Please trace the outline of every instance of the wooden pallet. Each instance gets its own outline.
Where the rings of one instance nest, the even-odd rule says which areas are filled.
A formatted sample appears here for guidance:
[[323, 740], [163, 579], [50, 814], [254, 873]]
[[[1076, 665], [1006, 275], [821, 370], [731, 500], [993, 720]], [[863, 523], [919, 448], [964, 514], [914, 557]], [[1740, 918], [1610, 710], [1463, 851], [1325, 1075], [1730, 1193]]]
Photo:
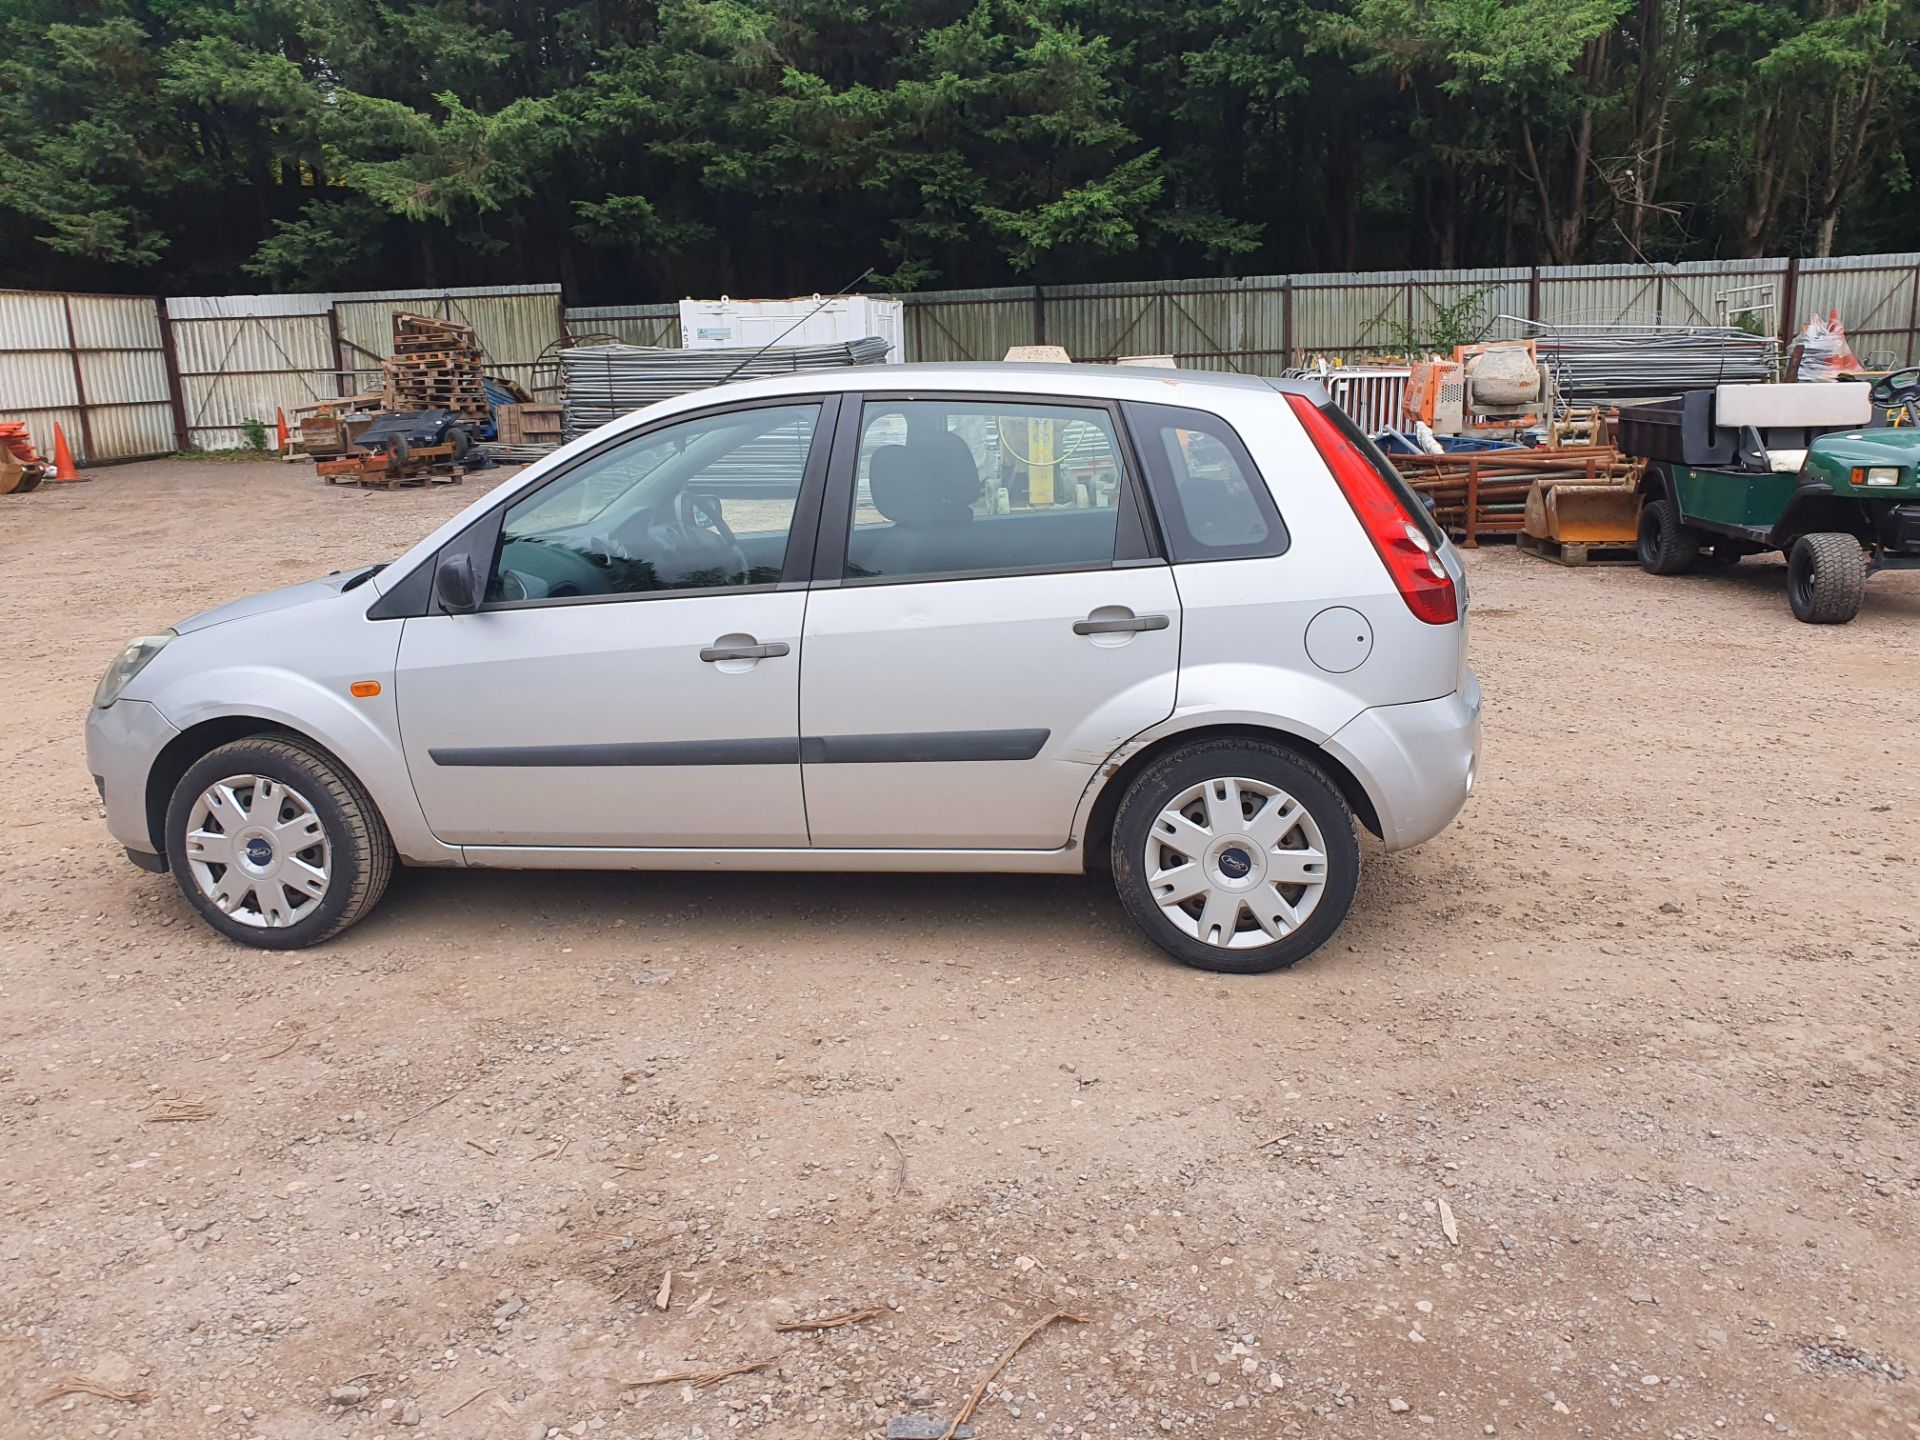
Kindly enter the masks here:
[[422, 447], [414, 452], [404, 468], [393, 470], [388, 456], [378, 452], [357, 454], [316, 462], [316, 472], [326, 484], [390, 489], [431, 484], [461, 484], [469, 467], [451, 461], [452, 445]]
[[393, 355], [383, 362], [385, 409], [394, 410], [449, 409], [468, 420], [485, 421], [490, 409], [481, 378], [483, 354], [472, 326], [436, 317], [397, 313], [393, 317]]
[[1604, 564], [1638, 563], [1637, 547], [1633, 543], [1611, 542], [1561, 542], [1520, 533], [1516, 538], [1517, 549], [1567, 567], [1583, 567]]
[[456, 485], [462, 483], [467, 472], [467, 466], [442, 465], [423, 470], [392, 476], [383, 471], [366, 471], [355, 473], [330, 474], [323, 477], [327, 485], [350, 485], [362, 488], [385, 489], [411, 488], [429, 485]]

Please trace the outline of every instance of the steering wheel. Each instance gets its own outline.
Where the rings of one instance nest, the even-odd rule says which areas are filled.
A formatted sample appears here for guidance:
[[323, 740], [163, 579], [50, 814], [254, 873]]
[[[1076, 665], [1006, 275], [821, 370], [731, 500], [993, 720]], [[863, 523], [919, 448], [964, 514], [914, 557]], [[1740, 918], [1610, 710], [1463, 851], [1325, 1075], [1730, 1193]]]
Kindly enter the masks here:
[[1884, 405], [1904, 399], [1920, 397], [1920, 365], [1893, 372], [1874, 382], [1870, 391], [1871, 399]]
[[673, 500], [673, 526], [686, 539], [685, 550], [693, 554], [699, 547], [698, 535], [707, 534], [715, 536], [724, 543], [733, 570], [728, 583], [745, 584], [750, 578], [750, 567], [744, 551], [723, 516], [717, 501], [709, 500], [704, 502], [687, 490], [681, 490]]

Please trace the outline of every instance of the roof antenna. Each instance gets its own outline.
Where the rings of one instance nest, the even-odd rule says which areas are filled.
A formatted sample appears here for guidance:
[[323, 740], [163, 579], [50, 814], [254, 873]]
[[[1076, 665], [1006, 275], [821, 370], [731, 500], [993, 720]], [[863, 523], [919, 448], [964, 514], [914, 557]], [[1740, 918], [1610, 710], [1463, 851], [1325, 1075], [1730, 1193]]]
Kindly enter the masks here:
[[870, 266], [832, 296], [825, 297], [811, 310], [796, 320], [772, 340], [744, 360], [717, 383], [723, 386], [749, 365], [780, 343], [787, 335], [810, 319], [828, 304], [843, 297], [874, 274], [874, 269]]

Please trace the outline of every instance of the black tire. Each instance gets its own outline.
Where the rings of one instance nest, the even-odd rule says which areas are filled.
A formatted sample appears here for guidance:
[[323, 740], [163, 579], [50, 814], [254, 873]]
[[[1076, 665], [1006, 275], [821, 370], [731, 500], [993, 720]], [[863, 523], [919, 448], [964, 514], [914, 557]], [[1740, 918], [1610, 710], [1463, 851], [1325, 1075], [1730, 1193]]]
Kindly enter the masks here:
[[[1333, 935], [1350, 909], [1359, 878], [1360, 856], [1351, 815], [1336, 785], [1320, 767], [1287, 747], [1246, 738], [1196, 742], [1156, 759], [1130, 783], [1117, 812], [1112, 833], [1111, 862], [1118, 897], [1133, 920], [1154, 943], [1181, 962], [1201, 969], [1238, 974], [1263, 973], [1291, 966], [1315, 951]], [[1315, 907], [1299, 927], [1268, 943], [1231, 948], [1186, 932], [1161, 906], [1150, 887], [1149, 845], [1154, 844], [1157, 859], [1173, 857], [1151, 838], [1161, 812], [1185, 790], [1228, 778], [1250, 780], [1275, 787], [1299, 803], [1319, 833], [1326, 857], [1323, 884]], [[1244, 906], [1235, 913], [1236, 933], [1251, 934], [1257, 928]], [[1277, 891], [1281, 899], [1302, 899], [1300, 889], [1288, 886]], [[1246, 893], [1255, 899], [1271, 888], [1256, 886]], [[1298, 829], [1281, 838], [1300, 837]]]
[[1840, 624], [1853, 621], [1863, 604], [1867, 572], [1866, 555], [1859, 541], [1851, 533], [1823, 532], [1799, 536], [1788, 554], [1788, 599], [1795, 618], [1809, 624]]
[[1690, 569], [1698, 558], [1699, 536], [1682, 522], [1675, 504], [1666, 498], [1648, 501], [1643, 507], [1638, 527], [1637, 550], [1639, 560], [1646, 573], [1658, 575], [1679, 575]]
[[[185, 897], [211, 926], [229, 938], [256, 948], [278, 950], [298, 949], [323, 942], [360, 920], [384, 894], [395, 864], [391, 838], [370, 798], [358, 781], [331, 757], [296, 739], [266, 735], [235, 741], [217, 748], [191, 766], [175, 788], [166, 814], [164, 839], [171, 873]], [[325, 893], [304, 901], [280, 893], [291, 923], [269, 927], [234, 918], [204, 892], [187, 848], [187, 828], [196, 802], [208, 788], [235, 776], [264, 778], [295, 793], [293, 799], [305, 799], [322, 828], [331, 865]], [[257, 887], [240, 892], [235, 910], [260, 914], [266, 912]], [[229, 867], [209, 864], [203, 867], [217, 885]], [[258, 791], [244, 794], [249, 810]], [[310, 859], [319, 846], [296, 853]]]
[[411, 460], [411, 446], [405, 437], [396, 435], [385, 443], [385, 452], [388, 458], [388, 468], [391, 473], [406, 468]]
[[471, 447], [471, 439], [466, 429], [458, 425], [449, 427], [445, 440], [452, 448], [451, 463], [460, 464], [465, 460]]

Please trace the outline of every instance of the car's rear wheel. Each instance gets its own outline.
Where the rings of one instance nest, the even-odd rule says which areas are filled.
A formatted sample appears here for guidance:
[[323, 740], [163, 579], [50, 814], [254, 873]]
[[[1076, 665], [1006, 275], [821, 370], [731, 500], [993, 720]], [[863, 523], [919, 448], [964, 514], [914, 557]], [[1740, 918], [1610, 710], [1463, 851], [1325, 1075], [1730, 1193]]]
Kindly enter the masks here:
[[1838, 624], [1853, 621], [1863, 603], [1867, 573], [1866, 555], [1859, 541], [1851, 533], [1823, 532], [1800, 536], [1789, 551], [1788, 596], [1793, 615], [1802, 622], [1816, 624]]
[[261, 735], [223, 745], [192, 765], [175, 788], [164, 824], [170, 870], [185, 897], [214, 928], [230, 938], [262, 949], [294, 949], [320, 943], [356, 922], [379, 901], [395, 863], [391, 840], [371, 801], [357, 781], [329, 757], [292, 739]]
[[1359, 875], [1359, 852], [1350, 814], [1336, 786], [1318, 766], [1283, 746], [1253, 740], [1231, 739], [1196, 743], [1157, 759], [1130, 784], [1115, 818], [1111, 862], [1119, 897], [1133, 919], [1154, 942], [1189, 966], [1233, 973], [1260, 973], [1290, 966], [1313, 952], [1335, 932], [1351, 906]]
[[1643, 507], [1637, 533], [1637, 556], [1644, 570], [1655, 575], [1678, 575], [1690, 569], [1697, 560], [1700, 546], [1699, 535], [1682, 522], [1677, 507], [1670, 499], [1648, 501]]

